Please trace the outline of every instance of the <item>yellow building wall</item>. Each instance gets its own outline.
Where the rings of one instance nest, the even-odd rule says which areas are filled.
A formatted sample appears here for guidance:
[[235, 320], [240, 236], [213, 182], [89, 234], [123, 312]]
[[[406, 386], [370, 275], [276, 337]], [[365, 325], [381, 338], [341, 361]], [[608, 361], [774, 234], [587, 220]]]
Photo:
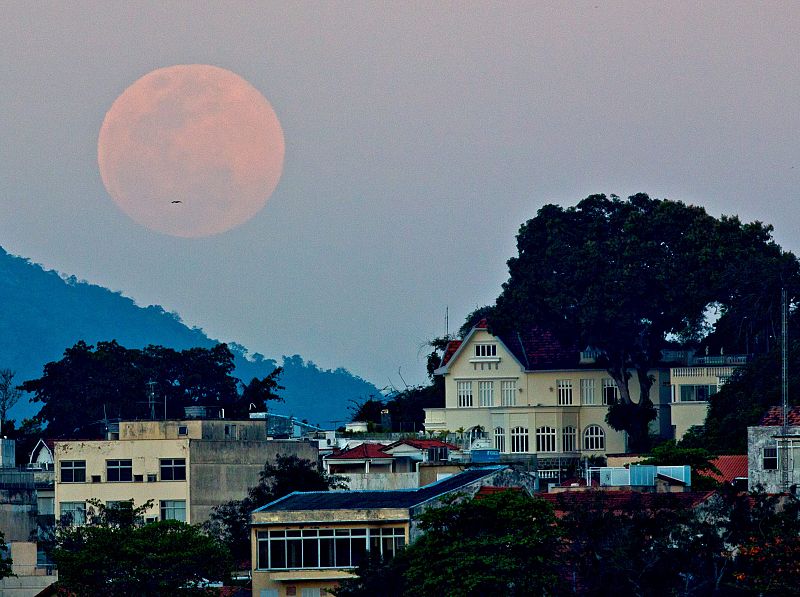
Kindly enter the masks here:
[[[162, 440], [152, 439], [143, 439], [135, 441], [73, 441], [56, 443], [54, 452], [56, 479], [55, 490], [55, 502], [56, 516], [61, 517], [61, 502], [83, 502], [97, 498], [100, 502], [133, 500], [137, 507], [150, 499], [154, 500], [152, 507], [144, 513], [146, 517], [160, 517], [160, 500], [185, 500], [187, 521], [192, 522], [189, 499], [190, 466], [189, 457], [189, 439]], [[142, 475], [143, 482], [107, 482], [106, 460], [131, 459], [133, 475]], [[186, 481], [161, 481], [160, 462], [161, 458], [182, 458], [186, 460]], [[82, 460], [86, 462], [86, 483], [65, 483], [60, 481], [61, 460]], [[158, 481], [147, 483], [147, 474], [156, 474]], [[92, 482], [92, 476], [100, 475], [100, 482]]]

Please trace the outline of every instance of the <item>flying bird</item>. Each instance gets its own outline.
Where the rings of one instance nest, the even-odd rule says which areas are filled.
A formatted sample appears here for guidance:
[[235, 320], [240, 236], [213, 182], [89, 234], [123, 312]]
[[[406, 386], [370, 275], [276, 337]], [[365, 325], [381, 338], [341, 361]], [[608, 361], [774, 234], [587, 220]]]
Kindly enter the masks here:
[[174, 200], [170, 202], [173, 204], [175, 204], [184, 203], [180, 200]]

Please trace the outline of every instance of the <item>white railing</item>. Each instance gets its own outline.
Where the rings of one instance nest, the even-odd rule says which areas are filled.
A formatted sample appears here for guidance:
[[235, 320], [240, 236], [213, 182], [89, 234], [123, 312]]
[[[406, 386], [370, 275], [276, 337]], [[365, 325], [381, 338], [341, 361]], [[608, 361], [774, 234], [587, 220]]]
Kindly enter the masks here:
[[670, 371], [670, 376], [673, 380], [677, 377], [729, 377], [733, 374], [735, 367], [730, 366], [724, 367], [688, 367], [672, 368]]
[[560, 473], [559, 469], [538, 469], [538, 477], [541, 479], [558, 479]]

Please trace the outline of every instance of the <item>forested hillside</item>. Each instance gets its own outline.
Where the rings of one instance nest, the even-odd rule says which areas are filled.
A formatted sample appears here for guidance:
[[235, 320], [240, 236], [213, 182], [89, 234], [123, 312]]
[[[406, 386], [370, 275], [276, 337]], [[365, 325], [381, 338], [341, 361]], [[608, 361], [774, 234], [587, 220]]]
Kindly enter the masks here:
[[[17, 372], [16, 381], [20, 382], [41, 376], [44, 364], [61, 358], [65, 349], [82, 340], [90, 344], [106, 340], [115, 340], [128, 348], [140, 348], [153, 343], [180, 350], [192, 347], [208, 348], [218, 343], [199, 329], [187, 327], [175, 313], [169, 313], [159, 306], [139, 307], [132, 299], [102, 287], [46, 270], [26, 259], [9, 254], [0, 247], [0, 368], [9, 368]], [[348, 401], [379, 393], [375, 386], [343, 369], [324, 370], [296, 355], [281, 358], [281, 362], [258, 354], [248, 355], [246, 347], [230, 344], [236, 359], [236, 376], [246, 382], [255, 377], [265, 377], [280, 364], [285, 368], [280, 382], [287, 388], [281, 393], [286, 403], [276, 405], [273, 410], [322, 424], [346, 418]], [[29, 403], [26, 395], [11, 412], [11, 417], [19, 419], [32, 415], [39, 406]]]

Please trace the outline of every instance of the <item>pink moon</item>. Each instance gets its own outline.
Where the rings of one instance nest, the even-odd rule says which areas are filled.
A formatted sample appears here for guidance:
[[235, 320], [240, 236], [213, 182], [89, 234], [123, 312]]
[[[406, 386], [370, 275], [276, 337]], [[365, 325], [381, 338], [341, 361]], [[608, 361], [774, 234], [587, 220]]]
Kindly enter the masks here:
[[137, 80], [116, 99], [106, 114], [98, 137], [98, 161], [101, 178], [108, 192], [120, 209], [138, 223], [158, 232], [179, 237], [204, 237], [225, 232], [249, 220], [263, 208], [279, 181], [283, 166], [285, 147], [282, 128], [272, 107], [259, 91], [242, 78], [228, 70], [208, 65], [176, 65], [153, 71]]

